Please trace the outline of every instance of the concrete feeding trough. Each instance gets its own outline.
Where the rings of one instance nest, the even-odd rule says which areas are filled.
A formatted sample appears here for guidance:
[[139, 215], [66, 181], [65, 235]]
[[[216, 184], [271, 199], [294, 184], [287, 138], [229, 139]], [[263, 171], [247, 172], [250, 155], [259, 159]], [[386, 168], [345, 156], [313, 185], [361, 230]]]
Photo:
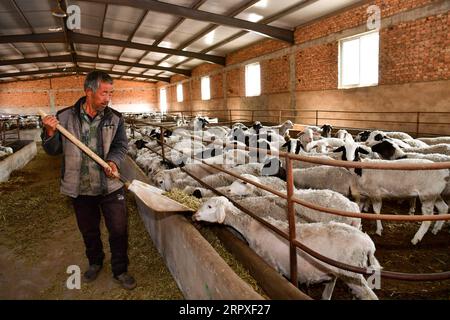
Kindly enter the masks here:
[[13, 171], [21, 169], [33, 159], [37, 153], [36, 141], [28, 140], [18, 140], [6, 145], [12, 148], [15, 152], [0, 161], [0, 182], [5, 182], [9, 180], [10, 175]]
[[[180, 212], [185, 212], [183, 206], [177, 202], [167, 198], [177, 204], [172, 207], [175, 211], [164, 210], [164, 203], [156, 204], [153, 200], [164, 199], [160, 194], [151, 199], [149, 207], [139, 196], [135, 197], [139, 213], [150, 236], [183, 294], [186, 299], [217, 300], [228, 300], [232, 299], [245, 300], [259, 300], [264, 299], [251, 286], [239, 277], [197, 230]], [[151, 183], [147, 177], [131, 158], [127, 157], [121, 167], [121, 173], [129, 179], [139, 180], [145, 183]]]

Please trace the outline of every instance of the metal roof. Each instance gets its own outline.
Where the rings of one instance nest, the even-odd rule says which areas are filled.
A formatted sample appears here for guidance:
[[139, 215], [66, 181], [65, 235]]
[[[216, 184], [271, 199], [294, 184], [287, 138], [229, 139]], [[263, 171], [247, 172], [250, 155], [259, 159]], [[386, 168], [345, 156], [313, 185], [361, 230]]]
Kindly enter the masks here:
[[[162, 1], [148, 0], [82, 0], [77, 1], [61, 0], [0, 0], [0, 81], [11, 81], [60, 74], [84, 73], [93, 68], [109, 71], [116, 77], [146, 81], [169, 81], [170, 76], [177, 74], [189, 75], [193, 68], [205, 62], [225, 64], [225, 56], [234, 51], [266, 38], [271, 38], [293, 43], [293, 30], [298, 26], [346, 7], [364, 1], [350, 0], [329, 1], [325, 0], [169, 0]], [[79, 6], [81, 29], [71, 31], [65, 22], [75, 16], [58, 17], [56, 13], [64, 13], [70, 5]]]

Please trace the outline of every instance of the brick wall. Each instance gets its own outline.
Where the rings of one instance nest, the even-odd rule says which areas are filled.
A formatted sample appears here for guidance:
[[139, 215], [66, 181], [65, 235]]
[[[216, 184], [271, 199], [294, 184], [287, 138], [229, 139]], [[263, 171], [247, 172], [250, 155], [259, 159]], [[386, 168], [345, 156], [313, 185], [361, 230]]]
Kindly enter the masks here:
[[[406, 22], [402, 22], [392, 26], [384, 27], [382, 22], [380, 33], [379, 80], [379, 84], [399, 84], [412, 82], [450, 79], [449, 28], [450, 16], [448, 12], [445, 14], [441, 14]], [[296, 43], [300, 44], [329, 35], [333, 33], [338, 33], [335, 40], [327, 43], [308, 47], [297, 53], [297, 90], [319, 90], [338, 89], [338, 47], [339, 32], [346, 29], [357, 27], [366, 23], [368, 15], [366, 11], [369, 5], [376, 4], [380, 5], [382, 19], [407, 10], [425, 5], [433, 1], [374, 1], [342, 13], [296, 29], [295, 34]]]
[[[0, 112], [27, 114], [35, 114], [39, 108], [50, 112], [51, 99], [53, 100], [57, 111], [58, 110], [74, 104], [84, 93], [83, 88], [84, 76], [69, 76], [67, 77], [59, 77], [37, 80], [11, 82], [0, 84]], [[156, 101], [156, 92], [154, 84], [141, 82], [121, 80], [114, 79], [113, 107], [121, 111], [148, 111], [155, 110], [157, 106]]]
[[296, 89], [300, 91], [315, 90], [323, 90], [337, 88], [338, 84], [338, 67], [337, 63], [338, 59], [338, 46], [332, 43], [303, 49], [296, 53]]
[[450, 79], [450, 14], [440, 15], [419, 19], [413, 22], [401, 23], [393, 27], [382, 29], [380, 35], [380, 84], [394, 84], [410, 82]]

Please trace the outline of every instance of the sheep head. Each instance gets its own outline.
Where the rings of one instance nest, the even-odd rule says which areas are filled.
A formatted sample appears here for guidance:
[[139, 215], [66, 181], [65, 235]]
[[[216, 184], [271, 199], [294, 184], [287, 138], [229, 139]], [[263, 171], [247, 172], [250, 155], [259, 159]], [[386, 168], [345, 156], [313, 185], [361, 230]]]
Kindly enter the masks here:
[[[248, 196], [252, 194], [255, 188], [255, 186], [251, 184], [244, 181], [236, 180], [229, 187], [229, 192], [231, 196]], [[255, 182], [259, 182], [258, 178], [252, 175], [248, 174], [243, 174], [242, 177], [250, 180]]]
[[191, 217], [195, 221], [202, 221], [221, 224], [224, 222], [226, 214], [226, 208], [229, 204], [229, 200], [225, 197], [212, 197], [201, 206], [200, 209]]

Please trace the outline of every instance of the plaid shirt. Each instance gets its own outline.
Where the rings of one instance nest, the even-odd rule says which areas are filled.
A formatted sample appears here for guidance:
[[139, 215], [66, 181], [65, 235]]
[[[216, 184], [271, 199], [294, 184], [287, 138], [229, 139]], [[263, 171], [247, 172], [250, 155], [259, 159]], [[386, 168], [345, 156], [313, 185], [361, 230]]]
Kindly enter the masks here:
[[[80, 195], [91, 195], [93, 196], [102, 194], [101, 185], [101, 172], [103, 169], [93, 160], [83, 152], [82, 157], [80, 181]], [[98, 155], [98, 143], [97, 134], [99, 125], [104, 113], [103, 111], [97, 113], [97, 115], [92, 119], [86, 112], [83, 105], [80, 110], [81, 114], [81, 141]]]

